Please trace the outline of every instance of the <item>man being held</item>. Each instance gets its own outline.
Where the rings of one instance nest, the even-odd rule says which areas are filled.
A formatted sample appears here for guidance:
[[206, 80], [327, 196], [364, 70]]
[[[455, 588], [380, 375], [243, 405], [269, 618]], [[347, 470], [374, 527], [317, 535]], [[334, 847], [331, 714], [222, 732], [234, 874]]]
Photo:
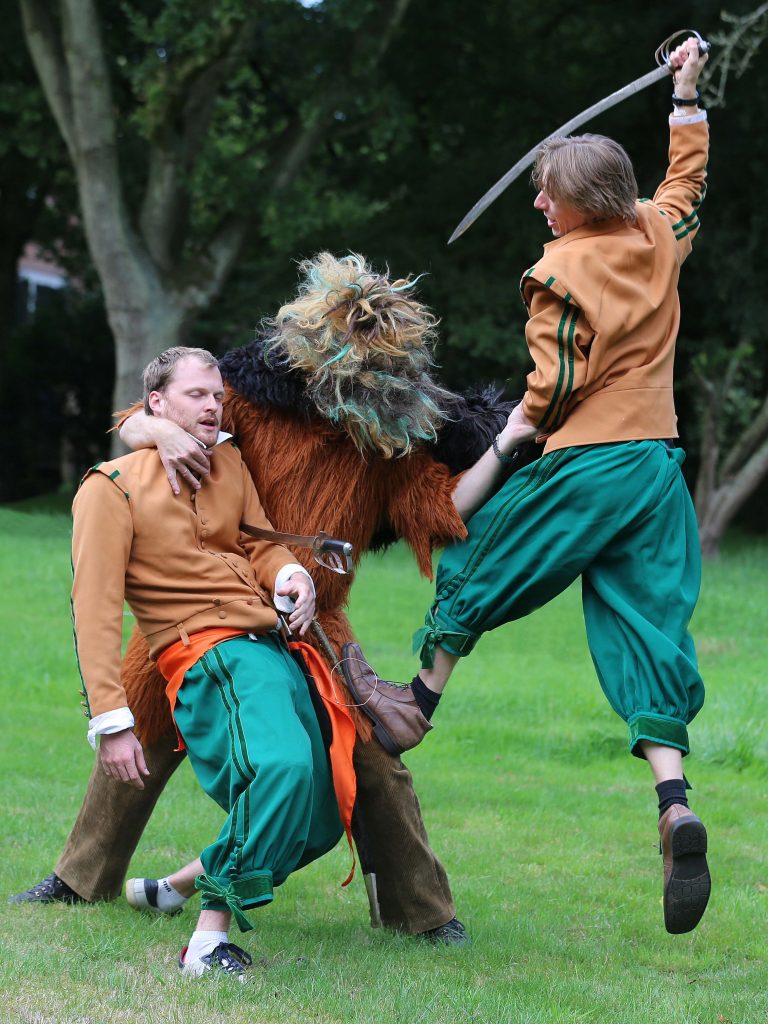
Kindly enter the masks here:
[[375, 723], [377, 736], [391, 751], [407, 749], [419, 713], [429, 718], [459, 658], [469, 653], [482, 633], [525, 615], [549, 601], [581, 575], [587, 636], [600, 683], [614, 710], [628, 723], [631, 753], [650, 762], [659, 798], [659, 829], [664, 859], [664, 914], [667, 931], [678, 933], [694, 929], [705, 909], [710, 892], [705, 826], [688, 808], [681, 758], [689, 750], [687, 726], [702, 705], [704, 693], [688, 625], [700, 588], [700, 557], [695, 513], [681, 473], [682, 451], [670, 442], [678, 436], [673, 397], [673, 357], [679, 322], [678, 276], [699, 225], [697, 210], [703, 197], [708, 143], [706, 112], [698, 112], [696, 83], [706, 59], [692, 37], [671, 55], [675, 78], [668, 173], [652, 201], [637, 201], [637, 185], [627, 153], [612, 140], [592, 135], [550, 141], [539, 153], [532, 177], [539, 192], [534, 202], [554, 236], [538, 263], [524, 274], [520, 287], [529, 312], [525, 336], [535, 365], [523, 403], [513, 412], [514, 436], [502, 435], [456, 489], [479, 504], [511, 445], [542, 434], [547, 439], [542, 460], [516, 473], [468, 523], [468, 538], [448, 547], [439, 567], [435, 602], [418, 637], [423, 667], [408, 688], [378, 680], [353, 644], [347, 648], [347, 685]]
[[202, 909], [195, 933], [179, 961], [185, 974], [196, 975], [214, 966], [240, 975], [251, 959], [226, 939], [232, 913], [243, 931], [251, 927], [244, 911], [271, 901], [273, 891], [291, 872], [333, 848], [342, 831], [325, 749], [304, 677], [277, 632], [278, 617], [271, 603], [288, 611], [291, 631], [303, 634], [314, 615], [314, 589], [310, 577], [284, 547], [240, 534], [240, 521], [271, 529], [237, 448], [220, 433], [223, 385], [216, 359], [204, 350], [180, 348], [164, 351], [144, 372], [145, 411], [176, 422], [209, 452], [210, 470], [197, 491], [184, 484], [174, 496], [157, 452], [147, 449], [95, 467], [84, 480], [73, 504], [73, 612], [76, 647], [90, 713], [89, 741], [100, 738], [99, 759], [106, 775], [139, 789], [148, 773], [120, 677], [123, 600], [127, 599], [164, 677], [177, 728], [202, 787], [229, 813], [219, 837], [201, 853], [197, 881]]

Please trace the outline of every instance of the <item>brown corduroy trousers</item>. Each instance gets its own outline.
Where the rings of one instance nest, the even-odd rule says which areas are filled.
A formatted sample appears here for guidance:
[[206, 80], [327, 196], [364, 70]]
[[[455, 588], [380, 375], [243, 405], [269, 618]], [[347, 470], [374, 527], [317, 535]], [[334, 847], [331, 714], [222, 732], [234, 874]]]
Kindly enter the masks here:
[[[369, 869], [375, 871], [381, 924], [394, 930], [415, 934], [444, 925], [456, 915], [447, 875], [430, 847], [410, 773], [399, 757], [392, 757], [374, 739], [364, 744], [359, 739], [353, 752], [358, 781], [357, 808], [365, 831]], [[87, 901], [110, 900], [119, 895], [132, 856], [159, 797], [184, 755], [174, 752], [176, 736], [167, 736], [143, 750], [150, 773], [141, 791], [107, 777], [96, 761], [81, 809], [55, 869], [56, 875]]]

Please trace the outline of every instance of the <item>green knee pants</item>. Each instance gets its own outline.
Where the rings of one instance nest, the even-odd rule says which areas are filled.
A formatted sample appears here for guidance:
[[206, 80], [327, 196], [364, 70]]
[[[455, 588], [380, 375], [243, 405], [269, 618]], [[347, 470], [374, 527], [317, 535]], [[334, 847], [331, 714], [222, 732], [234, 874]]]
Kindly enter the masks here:
[[456, 655], [467, 655], [481, 633], [523, 616], [548, 602], [581, 575], [583, 604], [588, 641], [601, 686], [614, 710], [628, 723], [630, 749], [642, 756], [636, 745], [643, 738], [688, 752], [687, 726], [703, 704], [704, 690], [688, 625], [700, 588], [700, 555], [697, 525], [692, 503], [680, 469], [685, 454], [657, 440], [577, 447], [556, 451], [514, 474], [496, 495], [469, 520], [467, 539], [446, 549], [438, 569], [435, 604], [414, 640], [425, 665], [431, 665], [435, 644]]
[[201, 787], [229, 814], [217, 839], [200, 854], [205, 872], [197, 881], [203, 908], [232, 911], [242, 931], [251, 927], [242, 910], [272, 901], [273, 885], [279, 885], [293, 871], [331, 850], [343, 833], [327, 757], [305, 679], [287, 649], [273, 633], [252, 638], [245, 636], [226, 641], [209, 650], [186, 674], [176, 700], [175, 719]]

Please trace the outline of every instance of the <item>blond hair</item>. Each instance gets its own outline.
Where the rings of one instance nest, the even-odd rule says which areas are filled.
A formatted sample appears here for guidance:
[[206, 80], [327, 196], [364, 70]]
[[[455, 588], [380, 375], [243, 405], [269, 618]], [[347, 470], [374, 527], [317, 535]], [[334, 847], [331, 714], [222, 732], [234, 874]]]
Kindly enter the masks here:
[[594, 134], [585, 134], [580, 136], [560, 137], [545, 142], [538, 151], [531, 177], [534, 187], [547, 193], [550, 198], [566, 203], [578, 212], [597, 220], [619, 217], [630, 222], [636, 219], [635, 203], [638, 197], [638, 187], [630, 159], [623, 147], [610, 138]]
[[143, 396], [144, 410], [147, 415], [154, 415], [149, 406], [149, 395], [155, 391], [163, 391], [170, 381], [177, 365], [183, 358], [194, 357], [207, 366], [218, 367], [218, 361], [215, 356], [206, 349], [181, 346], [174, 346], [162, 352], [145, 367], [142, 377], [143, 381]]

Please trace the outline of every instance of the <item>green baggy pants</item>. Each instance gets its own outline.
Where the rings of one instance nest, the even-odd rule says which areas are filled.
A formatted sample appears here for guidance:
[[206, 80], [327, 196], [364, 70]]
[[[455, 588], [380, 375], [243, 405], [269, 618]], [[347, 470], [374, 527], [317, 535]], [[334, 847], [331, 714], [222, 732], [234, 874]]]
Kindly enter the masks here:
[[435, 602], [414, 642], [426, 667], [432, 664], [435, 644], [458, 656], [468, 654], [481, 634], [525, 615], [548, 602], [581, 575], [583, 607], [588, 641], [601, 686], [613, 709], [629, 724], [629, 748], [640, 756], [639, 740], [650, 740], [689, 752], [687, 726], [703, 704], [704, 690], [688, 625], [698, 596], [701, 570], [698, 530], [693, 506], [680, 469], [685, 453], [657, 440], [558, 449], [514, 474], [498, 493], [468, 521], [468, 538], [447, 548], [438, 567]]
[[217, 839], [200, 854], [205, 873], [197, 878], [202, 908], [232, 911], [242, 931], [252, 927], [242, 911], [272, 901], [273, 887], [282, 883], [291, 872], [329, 851], [343, 834], [326, 751], [304, 677], [283, 643], [275, 634], [236, 637], [212, 648], [186, 673], [176, 701], [175, 721], [187, 747], [190, 762], [203, 789], [229, 814]]

